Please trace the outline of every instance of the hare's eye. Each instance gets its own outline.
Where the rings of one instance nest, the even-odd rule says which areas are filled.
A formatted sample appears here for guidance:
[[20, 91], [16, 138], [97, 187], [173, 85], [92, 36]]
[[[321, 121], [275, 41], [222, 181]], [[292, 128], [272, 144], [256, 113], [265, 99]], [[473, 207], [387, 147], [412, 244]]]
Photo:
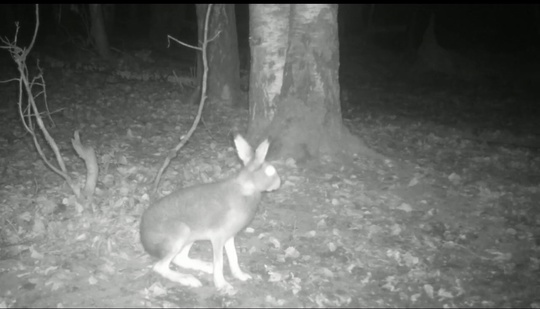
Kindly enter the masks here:
[[266, 167], [264, 171], [267, 176], [271, 176], [276, 174], [277, 172], [275, 168], [272, 166], [270, 165]]

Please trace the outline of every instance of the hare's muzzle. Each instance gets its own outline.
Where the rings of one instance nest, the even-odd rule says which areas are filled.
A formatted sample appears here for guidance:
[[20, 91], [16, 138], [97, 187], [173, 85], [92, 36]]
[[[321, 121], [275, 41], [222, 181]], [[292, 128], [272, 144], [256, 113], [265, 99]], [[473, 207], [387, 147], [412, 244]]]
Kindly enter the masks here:
[[279, 175], [278, 175], [276, 170], [272, 165], [268, 165], [265, 169], [264, 171], [267, 176], [272, 180], [269, 185], [266, 191], [273, 191], [279, 188], [281, 184], [281, 181]]

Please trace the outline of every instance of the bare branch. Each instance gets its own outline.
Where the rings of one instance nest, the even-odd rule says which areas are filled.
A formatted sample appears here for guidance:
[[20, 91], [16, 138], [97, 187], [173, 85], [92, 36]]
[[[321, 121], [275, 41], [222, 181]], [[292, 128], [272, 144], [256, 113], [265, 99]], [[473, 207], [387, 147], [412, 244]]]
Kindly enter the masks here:
[[209, 4], [206, 13], [204, 30], [202, 46], [197, 48], [197, 49], [202, 51], [203, 71], [201, 94], [198, 112], [194, 121], [190, 129], [186, 135], [182, 138], [180, 143], [172, 150], [166, 158], [161, 168], [155, 178], [154, 183], [154, 192], [156, 192], [162, 175], [164, 171], [168, 166], [171, 160], [177, 156], [180, 149], [185, 145], [192, 135], [197, 127], [201, 119], [203, 109], [207, 98], [206, 94], [207, 90], [208, 70], [208, 60], [207, 49], [209, 41], [208, 38], [209, 22], [212, 5], [213, 4]]
[[15, 81], [19, 81], [19, 79], [15, 78], [13, 79], [12, 79], [0, 81], [0, 83], [7, 83]]
[[37, 18], [36, 19], [36, 23], [34, 31], [34, 35], [32, 36], [32, 40], [30, 44], [26, 50], [26, 54], [25, 57], [28, 54], [33, 47], [34, 46], [38, 31], [40, 23], [39, 14], [39, 4], [36, 4], [35, 13]]
[[168, 36], [168, 48], [170, 45], [170, 40], [172, 40], [180, 44], [189, 48], [191, 48], [197, 50], [201, 50], [201, 47], [194, 46], [183, 42], [169, 35]]
[[221, 31], [220, 29], [212, 38], [208, 40], [209, 42], [213, 41], [220, 35]]
[[83, 145], [80, 139], [78, 129], [74, 133], [74, 137], [71, 141], [73, 147], [77, 153], [85, 162], [86, 167], [87, 171], [86, 183], [84, 191], [86, 197], [91, 201], [94, 193], [97, 181], [98, 175], [98, 167], [97, 160], [94, 149], [92, 147]]
[[[54, 123], [50, 117], [51, 113], [48, 107], [46, 83], [43, 76], [43, 72], [38, 61], [37, 65], [39, 72], [37, 76], [33, 77], [30, 81], [28, 68], [26, 62], [28, 54], [32, 49], [35, 43], [40, 23], [39, 18], [39, 6], [36, 4], [36, 24], [30, 45], [26, 48], [22, 48], [17, 46], [19, 27], [16, 22], [16, 33], [12, 43], [4, 38], [0, 40], [3, 44], [0, 48], [8, 50], [17, 67], [20, 77], [15, 79], [0, 82], [5, 83], [13, 81], [18, 81], [19, 90], [18, 105], [19, 115], [25, 129], [31, 136], [37, 151], [46, 166], [65, 180], [77, 197], [80, 197], [80, 189], [69, 175], [57, 144], [48, 131], [43, 121], [43, 117], [48, 117], [54, 125]], [[45, 140], [52, 150], [54, 154], [58, 167], [53, 164], [47, 157], [35, 131], [36, 123], [42, 134]], [[43, 95], [45, 107], [45, 112], [40, 112], [37, 106], [36, 99]], [[92, 182], [97, 176], [93, 175], [86, 181]], [[93, 149], [90, 151], [85, 148], [86, 153], [93, 154]], [[89, 188], [87, 182], [87, 190]], [[90, 192], [90, 189], [85, 192]]]

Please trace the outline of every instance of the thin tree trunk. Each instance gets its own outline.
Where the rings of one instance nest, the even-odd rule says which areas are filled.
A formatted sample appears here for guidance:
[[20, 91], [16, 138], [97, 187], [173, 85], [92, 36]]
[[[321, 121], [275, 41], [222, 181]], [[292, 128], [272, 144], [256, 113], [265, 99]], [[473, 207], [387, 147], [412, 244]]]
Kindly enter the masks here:
[[101, 4], [90, 4], [91, 26], [91, 33], [95, 44], [96, 50], [101, 57], [105, 59], [110, 59], [109, 45], [106, 31], [104, 21]]
[[[207, 94], [209, 103], [216, 102], [221, 102], [228, 105], [240, 106], [240, 81], [238, 45], [234, 4], [216, 4], [213, 7], [210, 19], [209, 28], [209, 37], [213, 37], [219, 33], [212, 42], [208, 45], [209, 63], [208, 89]], [[199, 41], [201, 41], [203, 32], [204, 20], [206, 13], [207, 4], [196, 4], [197, 15], [198, 33]], [[199, 82], [202, 76], [202, 65], [200, 55], [198, 57], [197, 74]]]
[[112, 33], [114, 29], [115, 17], [115, 13], [116, 5], [114, 4], [104, 4], [103, 7], [103, 14], [106, 33], [110, 34]]

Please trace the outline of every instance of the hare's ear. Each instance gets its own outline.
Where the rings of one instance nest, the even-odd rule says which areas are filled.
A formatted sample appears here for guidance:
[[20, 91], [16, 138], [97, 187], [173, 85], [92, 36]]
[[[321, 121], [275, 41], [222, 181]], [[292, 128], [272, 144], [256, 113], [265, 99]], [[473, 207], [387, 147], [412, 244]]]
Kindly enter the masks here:
[[269, 143], [267, 139], [266, 138], [257, 148], [255, 154], [254, 162], [258, 165], [263, 163], [264, 161], [269, 147]]
[[245, 167], [252, 159], [253, 155], [251, 147], [243, 137], [239, 134], [237, 134], [234, 140], [237, 151], [237, 153], [239, 157], [242, 161]]

